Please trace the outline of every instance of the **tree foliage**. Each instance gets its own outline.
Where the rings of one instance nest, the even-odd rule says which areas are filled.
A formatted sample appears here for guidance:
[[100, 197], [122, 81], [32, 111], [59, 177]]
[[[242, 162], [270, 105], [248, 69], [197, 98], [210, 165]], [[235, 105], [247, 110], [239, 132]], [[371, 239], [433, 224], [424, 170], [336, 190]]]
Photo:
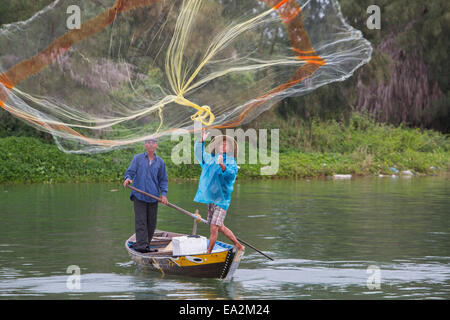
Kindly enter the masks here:
[[[352, 109], [369, 112], [379, 121], [416, 127], [434, 129], [448, 133], [450, 129], [450, 108], [448, 74], [449, 70], [449, 43], [446, 36], [449, 32], [450, 22], [449, 2], [444, 0], [426, 2], [415, 0], [399, 0], [393, 1], [381, 0], [340, 0], [341, 8], [345, 18], [354, 27], [362, 31], [365, 37], [373, 44], [374, 52], [371, 62], [359, 70], [356, 76], [342, 83], [336, 83], [315, 91], [304, 97], [288, 99], [282, 103], [279, 112], [286, 115], [288, 110], [307, 119], [312, 115], [322, 118], [328, 118], [333, 115], [346, 118]], [[369, 30], [366, 25], [369, 15], [366, 10], [373, 3], [381, 8], [381, 29]]]

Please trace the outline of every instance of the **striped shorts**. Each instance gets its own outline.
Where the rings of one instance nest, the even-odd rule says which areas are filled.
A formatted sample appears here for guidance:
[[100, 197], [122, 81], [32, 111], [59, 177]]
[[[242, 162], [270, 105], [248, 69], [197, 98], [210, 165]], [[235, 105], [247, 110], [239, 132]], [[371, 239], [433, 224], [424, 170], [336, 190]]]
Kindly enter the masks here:
[[222, 226], [226, 215], [226, 210], [218, 206], [213, 203], [209, 203], [208, 208], [208, 215], [207, 220], [209, 224], [213, 224], [218, 226]]

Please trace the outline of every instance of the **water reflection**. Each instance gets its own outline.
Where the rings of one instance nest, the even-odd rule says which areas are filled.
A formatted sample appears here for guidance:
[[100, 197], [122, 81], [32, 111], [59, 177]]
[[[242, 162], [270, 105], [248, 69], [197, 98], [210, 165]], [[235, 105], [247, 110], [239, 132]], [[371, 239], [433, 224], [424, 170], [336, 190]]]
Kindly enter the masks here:
[[318, 298], [345, 298], [349, 296], [366, 296], [388, 298], [428, 297], [439, 298], [448, 298], [449, 288], [441, 285], [449, 280], [450, 270], [447, 257], [433, 257], [433, 260], [444, 260], [448, 263], [439, 263], [423, 261], [404, 261], [393, 264], [379, 265], [381, 272], [381, 286], [379, 290], [370, 290], [366, 287], [368, 266], [377, 262], [343, 261], [335, 261], [331, 262], [294, 259], [279, 259], [274, 262], [270, 262], [257, 269], [240, 268], [231, 282], [217, 280], [195, 279], [173, 276], [165, 276], [136, 267], [122, 266], [129, 269], [121, 274], [82, 274], [81, 290], [69, 290], [66, 285], [68, 276], [58, 275], [43, 277], [21, 277], [19, 270], [1, 269], [2, 279], [0, 283], [0, 297], [34, 297], [71, 298], [130, 299], [281, 299]]
[[[341, 181], [328, 180], [239, 182], [235, 190], [226, 223], [238, 236], [274, 257], [276, 261], [270, 261], [248, 248], [232, 282], [209, 279], [196, 279], [166, 275], [139, 268], [131, 262], [123, 246], [134, 228], [132, 205], [128, 198], [128, 193], [112, 184], [25, 185], [0, 187], [0, 298], [93, 299], [275, 299], [420, 298], [448, 298], [450, 294], [450, 225], [448, 217], [449, 198], [448, 179], [436, 177], [419, 178], [414, 177], [408, 180], [396, 179], [361, 179]], [[192, 231], [192, 220], [168, 208], [160, 207], [157, 225], [160, 229], [186, 233]], [[173, 184], [170, 190], [170, 201], [193, 212], [197, 208], [205, 215], [205, 206], [192, 203], [197, 183]], [[68, 277], [66, 270], [69, 265], [78, 265], [81, 270], [81, 290], [69, 290], [66, 285]], [[367, 285], [369, 265], [380, 269], [380, 289], [370, 290]], [[199, 227], [199, 233], [208, 235], [207, 227]]]

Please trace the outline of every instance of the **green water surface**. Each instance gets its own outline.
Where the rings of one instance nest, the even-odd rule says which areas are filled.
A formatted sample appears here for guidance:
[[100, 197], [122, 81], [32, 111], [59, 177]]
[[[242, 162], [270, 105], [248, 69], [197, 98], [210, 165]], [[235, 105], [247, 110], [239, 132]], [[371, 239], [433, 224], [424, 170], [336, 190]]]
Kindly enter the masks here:
[[[6, 185], [0, 186], [0, 299], [220, 299], [450, 299], [450, 202], [448, 177], [432, 177], [390, 178], [362, 178], [339, 181], [333, 180], [271, 181], [237, 182], [225, 222], [238, 236], [274, 257], [276, 261], [270, 261], [249, 248], [231, 282], [212, 279], [199, 279], [166, 275], [141, 269], [132, 263], [124, 247], [124, 242], [134, 231], [134, 215], [128, 191], [115, 184]], [[191, 211], [200, 209], [201, 216], [206, 217], [206, 205], [193, 203], [197, 182], [173, 183], [169, 185], [169, 201]], [[184, 233], [191, 233], [193, 221], [188, 217], [160, 204], [158, 216], [158, 229]], [[81, 289], [67, 287], [68, 276], [67, 267], [77, 265], [81, 271]], [[198, 233], [208, 236], [208, 227], [203, 225], [198, 227]], [[221, 235], [220, 240], [229, 242]]]

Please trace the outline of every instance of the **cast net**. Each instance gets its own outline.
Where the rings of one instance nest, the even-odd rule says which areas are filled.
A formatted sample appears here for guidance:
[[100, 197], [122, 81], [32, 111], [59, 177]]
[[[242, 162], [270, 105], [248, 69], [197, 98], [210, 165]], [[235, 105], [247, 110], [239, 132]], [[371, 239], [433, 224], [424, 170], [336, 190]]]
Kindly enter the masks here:
[[285, 97], [305, 94], [323, 85], [347, 79], [361, 66], [370, 60], [372, 47], [359, 31], [346, 24], [336, 0], [172, 0], [58, 0], [34, 15], [29, 20], [4, 26], [0, 31], [0, 107], [39, 129], [51, 133], [61, 149], [67, 152], [97, 152], [128, 145], [153, 137], [166, 136], [178, 129], [194, 130], [194, 121], [200, 121], [203, 126], [221, 128], [238, 126], [252, 120]]

